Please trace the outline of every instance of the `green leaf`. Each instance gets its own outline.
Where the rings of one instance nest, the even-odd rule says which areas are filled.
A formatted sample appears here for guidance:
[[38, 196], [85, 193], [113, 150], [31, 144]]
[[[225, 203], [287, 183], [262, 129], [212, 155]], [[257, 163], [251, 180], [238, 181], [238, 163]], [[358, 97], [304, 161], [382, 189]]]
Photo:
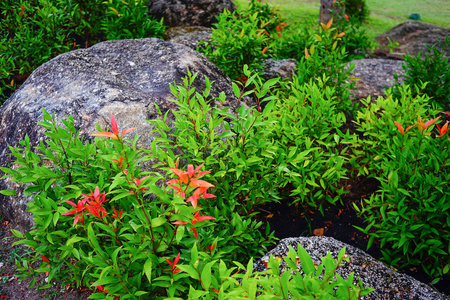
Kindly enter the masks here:
[[97, 286], [109, 284], [114, 284], [119, 283], [119, 279], [113, 276], [105, 276], [103, 277], [91, 284], [91, 286]]
[[117, 195], [110, 200], [110, 202], [113, 201], [118, 200], [125, 197], [130, 196], [131, 194], [127, 192], [123, 192], [125, 193], [121, 193]]
[[314, 269], [314, 264], [310, 256], [304, 248], [299, 244], [298, 245], [298, 255], [300, 259], [302, 265], [303, 271], [304, 271], [306, 275], [313, 276], [315, 268]]
[[2, 190], [1, 189], [0, 194], [2, 194], [6, 196], [11, 196], [16, 195], [16, 191], [14, 190]]
[[211, 270], [211, 266], [216, 262], [214, 261], [207, 263], [204, 267], [201, 273], [201, 279], [203, 286], [204, 287], [206, 291], [208, 291], [211, 283], [211, 279], [212, 275]]
[[150, 258], [148, 258], [144, 264], [144, 266], [143, 271], [147, 278], [149, 282], [150, 284], [151, 282], [152, 265], [152, 259]]
[[237, 97], [235, 98], [239, 98], [241, 93], [239, 88], [237, 84], [234, 82], [232, 82], [232, 87], [234, 94]]
[[447, 274], [449, 272], [450, 268], [450, 263], [446, 265], [443, 269], [443, 274]]
[[14, 229], [11, 229], [11, 232], [17, 237], [22, 239], [24, 238], [23, 234], [19, 231]]
[[34, 278], [30, 283], [29, 285], [29, 289], [30, 289], [34, 286], [36, 282]]
[[114, 251], [111, 255], [112, 260], [115, 267], [116, 266], [117, 268], [117, 256], [120, 251], [121, 250], [123, 246], [118, 247], [115, 251], [114, 249]]
[[67, 241], [66, 244], [68, 246], [77, 242], [82, 241], [87, 241], [87, 239], [82, 237], [80, 237], [76, 235], [74, 236]]
[[166, 223], [167, 219], [164, 217], [158, 217], [151, 220], [151, 226], [154, 228], [158, 227]]
[[[96, 237], [96, 233], [94, 231], [92, 227], [92, 223], [89, 223], [88, 228], [87, 227], [89, 241], [91, 242], [94, 247], [94, 249], [98, 251], [103, 256], [104, 256], [97, 239]], [[104, 285], [102, 284], [96, 284], [99, 285]]]
[[439, 282], [440, 280], [440, 278], [435, 278], [431, 283], [431, 285], [433, 285]]
[[199, 280], [199, 276], [197, 271], [193, 266], [189, 265], [177, 265], [177, 269], [178, 268], [189, 275], [190, 276], [194, 279], [197, 280]]

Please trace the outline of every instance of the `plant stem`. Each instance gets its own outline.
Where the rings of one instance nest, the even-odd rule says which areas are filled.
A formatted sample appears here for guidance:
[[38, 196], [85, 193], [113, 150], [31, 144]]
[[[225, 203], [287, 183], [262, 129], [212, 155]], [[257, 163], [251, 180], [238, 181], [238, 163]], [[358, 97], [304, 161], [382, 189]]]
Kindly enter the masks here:
[[413, 177], [415, 174], [415, 172], [417, 164], [418, 158], [420, 152], [421, 144], [422, 146], [423, 136], [423, 131], [421, 134], [421, 138], [419, 142], [419, 146], [415, 161], [413, 172]]

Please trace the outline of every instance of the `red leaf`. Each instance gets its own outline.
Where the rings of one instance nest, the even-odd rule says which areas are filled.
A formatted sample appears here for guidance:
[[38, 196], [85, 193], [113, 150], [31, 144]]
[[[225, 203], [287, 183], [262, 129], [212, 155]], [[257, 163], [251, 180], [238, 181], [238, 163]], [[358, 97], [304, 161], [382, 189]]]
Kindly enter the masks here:
[[181, 220], [178, 221], [172, 222], [172, 224], [177, 225], [185, 225], [189, 223]]
[[180, 252], [175, 259], [173, 263], [173, 267], [175, 267], [176, 266], [178, 262], [180, 257]]
[[124, 130], [120, 136], [122, 137], [124, 135], [136, 129], [138, 127], [133, 127], [135, 128], [129, 128]]
[[187, 168], [188, 170], [189, 171], [183, 173], [186, 174], [190, 177], [188, 178], [190, 178], [194, 176], [195, 172], [193, 165], [189, 164]]
[[104, 137], [108, 137], [114, 139], [116, 139], [117, 141], [118, 137], [113, 133], [109, 132], [98, 132], [90, 135], [93, 136]]
[[[202, 164], [196, 167], [194, 171], [194, 173], [197, 173], [201, 168], [204, 164], [203, 162]], [[199, 175], [195, 176], [198, 177], [199, 177]]]
[[120, 134], [119, 133], [118, 127], [114, 116], [111, 112], [111, 127], [113, 131], [114, 134], [116, 135]]
[[49, 263], [50, 262], [49, 259], [47, 259], [44, 255], [40, 254], [41, 257], [44, 262]]
[[196, 218], [196, 222], [194, 223], [198, 222], [203, 221], [216, 219], [214, 217], [210, 216], [200, 216]]
[[190, 183], [189, 186], [196, 187], [205, 187], [210, 188], [208, 187], [213, 187], [215, 186], [203, 180], [199, 180], [199, 179], [192, 178]]

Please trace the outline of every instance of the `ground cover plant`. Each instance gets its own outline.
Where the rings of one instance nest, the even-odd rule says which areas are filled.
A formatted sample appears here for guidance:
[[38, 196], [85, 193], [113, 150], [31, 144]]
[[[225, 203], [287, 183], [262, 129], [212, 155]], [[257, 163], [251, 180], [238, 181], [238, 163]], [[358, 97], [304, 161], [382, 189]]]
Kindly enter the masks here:
[[[375, 193], [368, 199], [361, 201], [361, 206], [354, 205], [360, 213], [367, 216], [368, 224], [364, 231], [368, 233], [372, 228], [370, 244], [377, 237], [381, 242], [381, 250], [385, 259], [395, 265], [404, 258], [403, 263], [420, 264], [429, 275], [438, 277], [447, 272], [449, 267], [449, 221], [447, 212], [450, 208], [446, 186], [449, 180], [448, 121], [439, 122], [441, 118], [445, 118], [448, 113], [440, 113], [431, 107], [427, 96], [413, 96], [410, 86], [403, 86], [400, 98], [392, 98], [391, 94], [385, 99], [379, 98], [375, 104], [368, 99], [365, 103], [367, 109], [359, 113], [356, 121], [366, 137], [362, 142], [363, 146], [360, 153], [364, 158], [360, 162], [360, 170], [378, 178], [381, 183], [380, 193]], [[430, 130], [435, 122], [437, 130], [433, 134]], [[383, 247], [387, 243], [393, 247]]]
[[[19, 277], [34, 276], [40, 273], [48, 273], [48, 283], [41, 288], [49, 288], [53, 279], [68, 284], [93, 287], [99, 291], [90, 297], [96, 299], [113, 299], [115, 295], [125, 299], [153, 298], [158, 299], [183, 299], [183, 295], [190, 298], [217, 299], [236, 299], [237, 295], [257, 297], [255, 280], [247, 286], [247, 280], [252, 273], [252, 262], [245, 268], [238, 262], [233, 262], [248, 273], [242, 277], [242, 286], [230, 276], [234, 270], [229, 263], [238, 252], [246, 257], [253, 252], [240, 252], [242, 246], [249, 249], [260, 250], [260, 244], [270, 242], [245, 235], [260, 234], [256, 229], [261, 225], [256, 224], [254, 230], [245, 230], [229, 239], [223, 238], [229, 232], [236, 232], [252, 222], [247, 213], [235, 214], [233, 203], [227, 203], [228, 212], [210, 201], [217, 196], [207, 191], [215, 186], [200, 178], [208, 175], [209, 171], [202, 171], [203, 166], [211, 167], [206, 162], [196, 167], [188, 163], [186, 172], [179, 168], [179, 157], [174, 161], [169, 155], [174, 153], [168, 149], [168, 157], [156, 150], [157, 140], [152, 146], [156, 157], [143, 157], [135, 147], [137, 139], [127, 141], [122, 137], [135, 128], [127, 129], [120, 133], [115, 118], [111, 116], [111, 131], [100, 131], [92, 136], [109, 138], [111, 140], [96, 139], [94, 143], [83, 143], [76, 132], [72, 118], [63, 121], [64, 127], [57, 125], [55, 118], [44, 111], [44, 121], [39, 124], [48, 130], [45, 134], [52, 139], [38, 146], [39, 155], [33, 152], [27, 138], [21, 144], [24, 148], [10, 148], [19, 166], [16, 170], [1, 168], [18, 183], [31, 183], [24, 192], [34, 194], [29, 211], [33, 213], [36, 226], [24, 235], [19, 231], [12, 229], [13, 234], [21, 239], [15, 244], [23, 244], [34, 249], [36, 256], [21, 261]], [[290, 281], [289, 272], [282, 274], [267, 272], [267, 282], [263, 294], [272, 295], [273, 291], [267, 287], [279, 282], [284, 299], [289, 295], [302, 294], [335, 296], [339, 299], [356, 299], [372, 290], [353, 284], [353, 275], [346, 281], [340, 277], [332, 284], [318, 278], [324, 269], [326, 278], [331, 278], [343, 258], [345, 249], [339, 255], [337, 265], [329, 255], [324, 261], [325, 268], [314, 269], [307, 253], [300, 246], [299, 255], [308, 277], [297, 275], [293, 279], [305, 286], [305, 291], [287, 285]], [[137, 164], [138, 160], [156, 158], [165, 163], [175, 178], [168, 180], [157, 172], [143, 173]], [[208, 105], [199, 93], [191, 100], [186, 90], [179, 86], [180, 106], [188, 109], [184, 114], [195, 113], [199, 102], [204, 107]], [[248, 124], [256, 124], [256, 114], [254, 120], [242, 120], [243, 130], [249, 132]], [[293, 157], [300, 163], [310, 151], [303, 151]], [[210, 119], [210, 136], [214, 136], [214, 121]], [[200, 133], [195, 129], [184, 133], [193, 137]], [[229, 146], [233, 149], [239, 149], [232, 134], [233, 138]], [[239, 119], [245, 116], [242, 107], [235, 117]], [[271, 259], [271, 270], [279, 270], [278, 265]], [[41, 261], [39, 268], [32, 268], [32, 262]], [[222, 196], [227, 189], [213, 189]], [[262, 115], [272, 113], [269, 104]], [[161, 188], [155, 182], [164, 178], [164, 184]], [[211, 232], [207, 228], [212, 221], [219, 223], [217, 227], [212, 223]], [[251, 202], [253, 195], [247, 194], [245, 201]], [[179, 145], [188, 153], [196, 152]], [[231, 168], [228, 173], [234, 178], [235, 174]], [[226, 193], [227, 199], [238, 198]], [[238, 136], [240, 142], [245, 142], [244, 136]], [[240, 181], [235, 181], [234, 187], [238, 188]], [[255, 196], [266, 197], [257, 191]], [[145, 197], [154, 194], [155, 200]], [[239, 123], [232, 123], [238, 131]], [[241, 165], [253, 160], [237, 162]], [[46, 166], [42, 166], [42, 160], [47, 160]], [[275, 290], [274, 298], [281, 291]], [[7, 194], [15, 191], [1, 191]], [[29, 286], [36, 284], [34, 279]]]
[[[252, 295], [256, 292], [254, 282], [247, 288], [233, 283], [231, 261], [251, 275], [251, 267], [244, 268], [235, 260], [253, 257], [272, 242], [269, 226], [264, 234], [255, 229], [262, 225], [250, 219], [253, 206], [258, 202], [277, 201], [279, 188], [291, 184], [291, 196], [310, 207], [320, 207], [324, 198], [334, 204], [341, 194], [334, 186], [333, 178], [339, 179], [346, 173], [342, 165], [346, 160], [365, 161], [348, 157], [347, 147], [335, 153], [339, 141], [345, 144], [356, 138], [346, 133], [329, 134], [333, 126], [341, 126], [331, 116], [333, 107], [318, 100], [332, 101], [333, 90], [321, 91], [315, 83], [293, 88], [293, 95], [287, 99], [270, 100], [262, 112], [237, 107], [235, 114], [208, 106], [208, 86], [202, 95], [189, 88], [196, 76], [185, 79], [184, 86], [173, 86], [173, 93], [180, 110], [174, 110], [177, 126], [170, 128], [166, 122], [167, 114], [153, 122], [159, 135], [145, 157], [135, 146], [137, 139], [125, 141], [122, 137], [134, 129], [127, 129], [120, 133], [115, 118], [111, 117], [111, 132], [101, 130], [93, 135], [112, 139], [85, 143], [78, 137], [72, 119], [64, 121], [64, 127], [58, 126], [53, 118], [44, 111], [44, 125], [51, 140], [39, 146], [40, 155], [33, 153], [27, 139], [20, 144], [25, 148], [10, 148], [20, 166], [17, 170], [2, 168], [16, 182], [30, 184], [25, 191], [34, 194], [35, 201], [29, 204], [36, 223], [35, 229], [24, 234], [11, 230], [21, 240], [16, 244], [24, 244], [34, 249], [36, 256], [22, 261], [19, 276], [31, 276], [48, 272], [49, 283], [53, 279], [69, 284], [75, 278], [77, 285], [94, 287], [100, 291], [91, 296], [97, 299], [110, 298], [115, 295], [131, 299], [153, 295], [163, 298], [181, 296], [224, 299], [235, 294]], [[405, 200], [400, 197], [399, 208], [407, 221], [413, 219], [415, 230], [422, 229], [425, 234], [436, 229], [440, 239], [429, 239], [424, 247], [418, 246], [414, 252], [408, 251], [409, 243], [415, 243], [415, 235], [400, 234], [401, 241], [391, 239], [394, 226], [385, 215], [399, 219], [395, 209], [387, 209], [393, 200], [381, 205], [384, 195], [397, 190], [404, 195], [410, 195], [412, 186], [397, 187], [403, 181], [394, 182], [395, 189], [389, 189], [391, 181], [382, 184], [385, 194], [375, 194], [362, 205], [361, 211], [369, 213], [369, 227], [363, 230], [395, 248], [385, 251], [386, 260], [396, 263], [404, 254], [409, 263], [422, 265], [433, 276], [443, 276], [447, 271], [448, 252], [439, 245], [445, 245], [448, 231], [436, 211], [447, 211], [444, 195], [439, 206], [429, 210], [432, 221], [419, 210], [409, 210], [401, 206]], [[155, 159], [169, 172], [165, 174], [141, 172], [137, 162], [142, 159]], [[263, 97], [277, 81], [262, 83], [246, 69], [246, 74], [256, 87], [253, 93]], [[405, 87], [404, 106], [410, 101], [427, 112], [426, 97], [412, 98]], [[425, 137], [424, 133], [438, 118], [425, 122], [419, 117], [417, 124], [420, 133], [419, 152]], [[284, 112], [296, 118], [294, 102], [305, 101], [297, 117], [309, 116], [301, 122], [289, 121]], [[390, 151], [379, 147], [377, 154], [383, 157], [382, 169], [392, 163]], [[330, 128], [310, 114], [316, 110], [320, 116], [329, 110]], [[439, 139], [430, 137], [441, 145], [448, 139], [447, 124], [439, 129]], [[369, 115], [378, 110], [370, 106], [358, 120], [374, 120]], [[350, 285], [355, 297], [370, 290]], [[440, 171], [448, 169], [449, 159], [437, 162]], [[394, 136], [394, 151], [399, 144], [401, 150], [408, 145]], [[246, 93], [236, 85], [234, 90], [239, 99]], [[392, 126], [402, 134], [408, 132], [398, 124]], [[379, 207], [382, 220], [389, 225], [376, 222]], [[413, 151], [415, 172], [419, 153]], [[401, 176], [402, 169], [393, 164], [392, 169]], [[30, 267], [34, 261], [42, 261], [39, 268]], [[287, 276], [269, 278], [290, 282]], [[186, 172], [179, 167], [180, 158], [187, 167]], [[162, 178], [166, 184], [161, 187], [155, 183]], [[429, 241], [433, 242], [433, 252], [427, 246]], [[385, 124], [393, 117], [386, 113]], [[430, 164], [430, 160], [423, 160], [424, 168]], [[407, 228], [396, 220], [400, 230]], [[371, 226], [382, 230], [369, 232]], [[428, 206], [436, 201], [430, 196]], [[338, 281], [338, 287], [345, 285], [345, 281]], [[319, 172], [322, 161], [325, 172]], [[416, 115], [418, 110], [406, 110]], [[429, 194], [429, 188], [419, 188]], [[305, 136], [304, 144], [298, 137]], [[434, 147], [439, 155], [440, 147]], [[171, 172], [176, 178], [170, 179]]]
[[[137, 138], [127, 140], [133, 129], [120, 130], [113, 115], [109, 128], [99, 128], [94, 140], [87, 141], [79, 136], [72, 118], [68, 116], [60, 125], [45, 110], [43, 125], [48, 139], [33, 150], [27, 138], [11, 150], [18, 168], [1, 168], [5, 175], [23, 186], [35, 199], [29, 206], [37, 225], [29, 232], [11, 231], [31, 254], [18, 260], [18, 278], [31, 277], [30, 287], [51, 288], [56, 280], [66, 286], [90, 288], [94, 299], [149, 299], [195, 299], [286, 298], [290, 295], [316, 296], [321, 298], [355, 299], [372, 291], [352, 277], [331, 279], [345, 257], [342, 249], [336, 261], [329, 256], [322, 259], [324, 265], [313, 267], [309, 257], [300, 247], [282, 260], [270, 259], [267, 272], [253, 273], [251, 259], [262, 256], [277, 240], [269, 223], [256, 214], [269, 205], [283, 204], [301, 212], [301, 217], [306, 219], [315, 213], [324, 215], [330, 207], [354, 207], [366, 224], [357, 227], [368, 239], [368, 246], [381, 246], [382, 258], [391, 265], [399, 268], [415, 266], [425, 270], [433, 284], [448, 278], [450, 264], [449, 205], [447, 188], [450, 168], [448, 124], [450, 113], [435, 106], [439, 102], [425, 94], [427, 83], [414, 80], [414, 86], [398, 85], [383, 98], [362, 100], [361, 107], [352, 103], [350, 69], [343, 68], [353, 42], [349, 38], [353, 23], [343, 16], [312, 30], [286, 22], [278, 11], [259, 1], [251, 1], [248, 9], [235, 13], [224, 12], [216, 28], [217, 39], [206, 52], [236, 80], [232, 86], [239, 105], [221, 109], [211, 106], [210, 79], [191, 74], [180, 84], [172, 86], [175, 122], [168, 122], [168, 112], [153, 120], [155, 141], [145, 149], [136, 148]], [[260, 60], [268, 55], [279, 57], [288, 51], [298, 62], [302, 72], [285, 82], [274, 79], [264, 82], [258, 75]], [[352, 202], [346, 201], [348, 192], [345, 183], [355, 177], [365, 177], [375, 182], [375, 191]], [[106, 21], [113, 28], [128, 28], [115, 17], [141, 10], [140, 6], [128, 8], [110, 0]], [[424, 61], [417, 59], [412, 62], [413, 68], [430, 63], [448, 71], [435, 57]], [[79, 36], [91, 36], [90, 30], [101, 33], [102, 27], [92, 28], [85, 24]], [[192, 88], [194, 80], [205, 80], [206, 88], [203, 92]], [[152, 161], [154, 170], [143, 170], [140, 163]], [[251, 96], [255, 107], [247, 107], [241, 104]], [[278, 273], [283, 262], [293, 272]], [[117, 37], [125, 37], [131, 30], [113, 33]], [[300, 259], [305, 275], [296, 272]], [[220, 30], [229, 26], [228, 35], [220, 36]], [[354, 32], [355, 41], [366, 43]], [[233, 60], [233, 68], [223, 62]], [[7, 196], [15, 191], [0, 191]], [[223, 93], [216, 101], [225, 101]]]

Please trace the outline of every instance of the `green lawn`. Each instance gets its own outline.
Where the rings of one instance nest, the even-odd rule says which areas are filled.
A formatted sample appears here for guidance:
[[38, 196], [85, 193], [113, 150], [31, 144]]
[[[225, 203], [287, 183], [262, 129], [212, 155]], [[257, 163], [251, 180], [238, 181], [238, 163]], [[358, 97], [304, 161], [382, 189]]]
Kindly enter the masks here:
[[[423, 22], [443, 27], [450, 28], [450, 0], [366, 0], [366, 3], [371, 13], [368, 23], [363, 26], [371, 40], [377, 36], [390, 29], [396, 25], [407, 21], [410, 13], [420, 13]], [[277, 7], [288, 22], [296, 22], [301, 21], [305, 18], [313, 18], [318, 19], [319, 14], [320, 0], [261, 0]], [[242, 5], [246, 5], [247, 0], [235, 0]]]

